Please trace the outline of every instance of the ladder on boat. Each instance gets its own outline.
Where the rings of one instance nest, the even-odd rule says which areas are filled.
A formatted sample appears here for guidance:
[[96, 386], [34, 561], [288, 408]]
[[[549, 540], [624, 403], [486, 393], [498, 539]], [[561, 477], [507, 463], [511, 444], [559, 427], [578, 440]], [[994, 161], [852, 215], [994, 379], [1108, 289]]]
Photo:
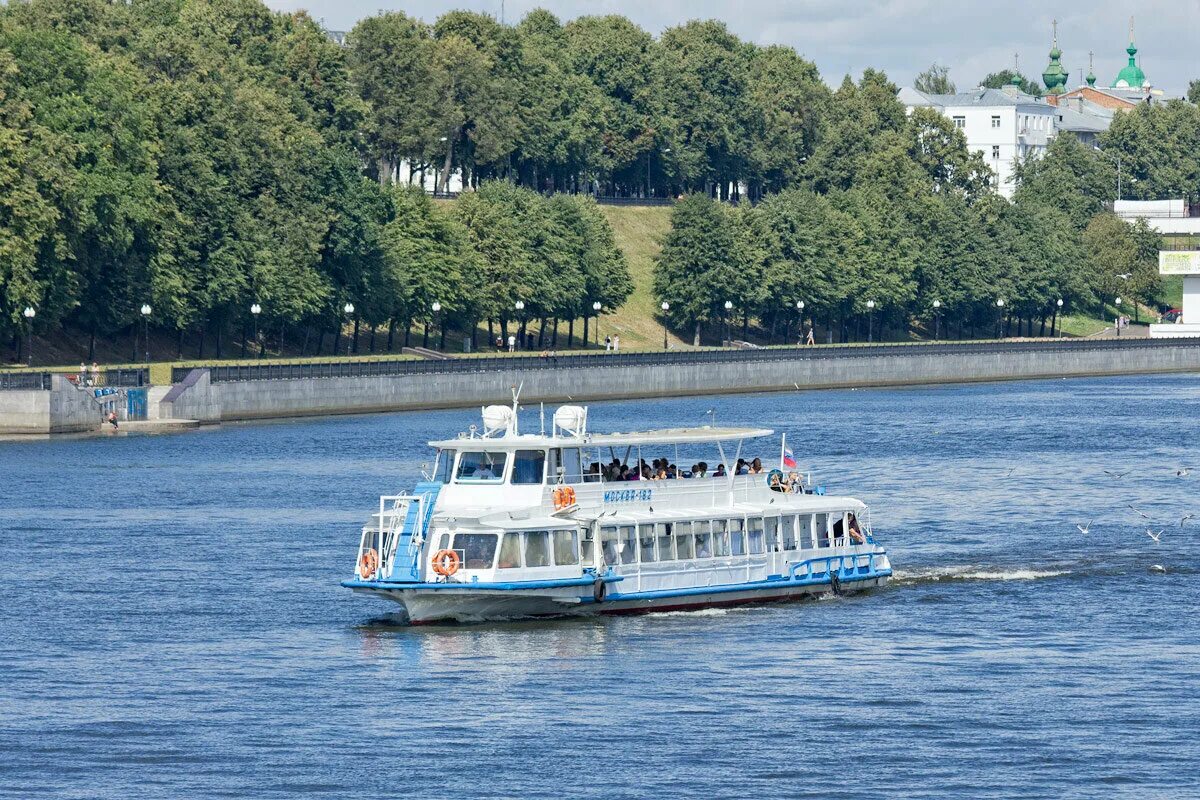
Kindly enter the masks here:
[[[436, 498], [442, 486], [437, 483], [423, 483], [415, 486], [413, 494], [380, 496], [380, 505], [375, 525], [366, 527], [362, 534], [356, 570], [359, 578], [405, 582], [420, 580], [420, 556]], [[378, 568], [373, 576], [365, 576], [360, 573], [364, 553], [372, 549], [378, 554]]]

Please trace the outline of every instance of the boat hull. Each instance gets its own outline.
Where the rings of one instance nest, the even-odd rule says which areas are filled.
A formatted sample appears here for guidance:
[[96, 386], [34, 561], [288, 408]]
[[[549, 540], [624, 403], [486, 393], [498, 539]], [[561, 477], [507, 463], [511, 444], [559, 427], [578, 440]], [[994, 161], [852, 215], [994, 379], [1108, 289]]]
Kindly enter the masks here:
[[[411, 625], [442, 622], [479, 622], [529, 618], [644, 614], [671, 611], [683, 611], [792, 601], [815, 595], [831, 594], [834, 590], [830, 582], [786, 582], [773, 585], [718, 586], [697, 590], [622, 595], [615, 593], [598, 602], [569, 589], [550, 591], [450, 591], [415, 588], [355, 588], [399, 603]], [[836, 593], [846, 595], [867, 591], [886, 585], [891, 573], [853, 579], [842, 579]]]

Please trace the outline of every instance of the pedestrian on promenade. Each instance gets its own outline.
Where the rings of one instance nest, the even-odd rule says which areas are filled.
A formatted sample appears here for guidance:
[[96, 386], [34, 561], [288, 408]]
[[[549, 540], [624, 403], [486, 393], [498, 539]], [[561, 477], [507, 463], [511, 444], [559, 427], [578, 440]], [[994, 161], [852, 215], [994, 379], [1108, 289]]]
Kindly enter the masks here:
[[613, 352], [619, 352], [620, 342], [619, 335], [613, 335]]
[[516, 346], [516, 335], [510, 334], [508, 338], [508, 352], [515, 352]]
[[495, 346], [497, 352], [502, 352], [504, 348], [504, 342], [502, 336], [497, 336], [495, 340]]
[[612, 348], [612, 339], [611, 335], [606, 335], [605, 342], [605, 346], [606, 352], [611, 352]]
[[815, 345], [815, 342], [813, 329], [810, 325], [807, 330], [806, 345]]
[[91, 378], [88, 386], [97, 386], [101, 385], [101, 380], [100, 369], [97, 362], [93, 361], [91, 369]]
[[80, 369], [76, 378], [76, 382], [79, 387], [87, 387], [87, 369], [86, 362], [81, 361]]
[[117, 413], [113, 410], [109, 412], [107, 420], [112, 426], [114, 430], [119, 428]]

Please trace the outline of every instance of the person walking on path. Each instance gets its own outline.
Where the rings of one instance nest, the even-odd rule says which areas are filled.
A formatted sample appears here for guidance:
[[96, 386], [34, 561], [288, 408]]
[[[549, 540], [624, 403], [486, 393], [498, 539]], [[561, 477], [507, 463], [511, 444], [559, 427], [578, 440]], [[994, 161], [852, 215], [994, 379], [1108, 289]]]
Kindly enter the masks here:
[[613, 352], [619, 352], [620, 346], [620, 342], [619, 335], [614, 335], [612, 340], [613, 346]]
[[605, 342], [605, 346], [606, 352], [611, 352], [613, 348], [613, 344], [611, 335], [606, 335]]
[[516, 346], [516, 335], [510, 334], [508, 338], [508, 352], [515, 352]]
[[815, 342], [813, 328], [810, 326], [807, 331], [806, 345], [815, 345]]

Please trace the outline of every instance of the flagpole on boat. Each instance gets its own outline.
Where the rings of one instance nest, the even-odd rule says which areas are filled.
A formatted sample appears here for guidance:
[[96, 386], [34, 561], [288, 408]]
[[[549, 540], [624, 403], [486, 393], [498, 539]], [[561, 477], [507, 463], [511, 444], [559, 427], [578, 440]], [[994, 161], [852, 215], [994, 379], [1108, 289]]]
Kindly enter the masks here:
[[781, 435], [780, 467], [781, 470], [785, 469], [784, 459], [786, 451], [786, 432]]

